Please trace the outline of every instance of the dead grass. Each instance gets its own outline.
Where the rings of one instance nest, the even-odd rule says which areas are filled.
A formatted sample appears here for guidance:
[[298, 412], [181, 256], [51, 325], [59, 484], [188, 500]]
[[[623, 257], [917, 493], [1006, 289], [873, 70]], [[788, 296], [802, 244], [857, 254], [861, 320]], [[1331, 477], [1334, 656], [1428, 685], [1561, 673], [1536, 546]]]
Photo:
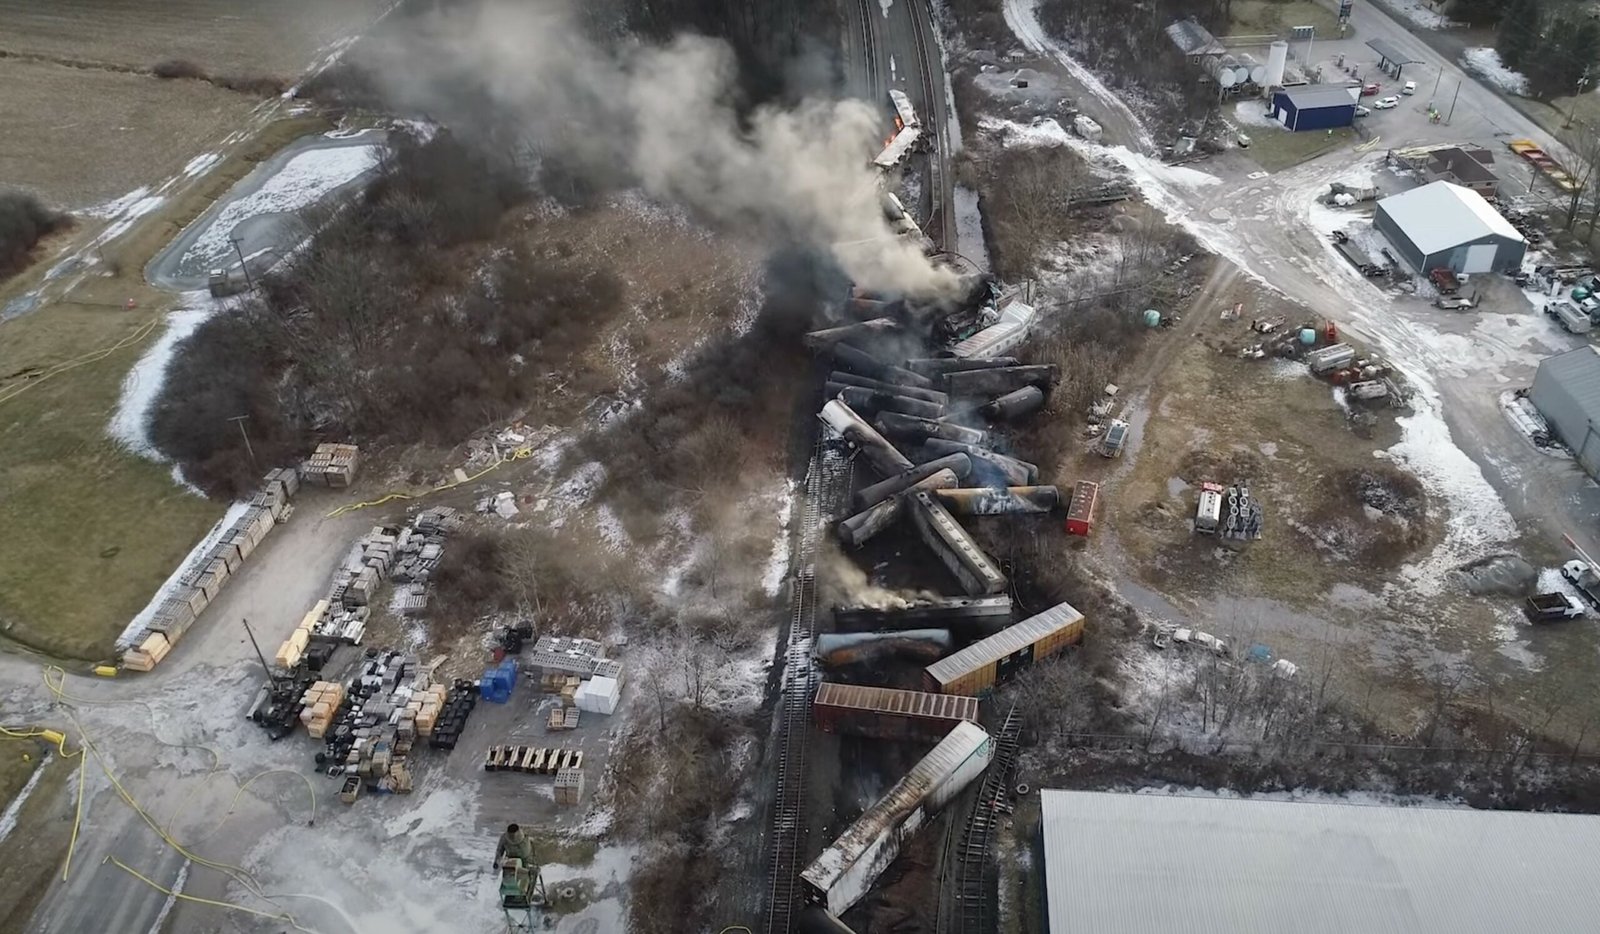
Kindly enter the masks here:
[[1356, 139], [1357, 135], [1353, 128], [1337, 128], [1330, 131], [1317, 131], [1291, 132], [1280, 128], [1260, 127], [1242, 127], [1252, 142], [1247, 155], [1264, 169], [1274, 172], [1290, 168], [1336, 148], [1347, 145]]
[[162, 60], [184, 59], [215, 74], [220, 70], [298, 74], [311, 63], [319, 48], [364, 27], [388, 5], [380, 0], [341, 0], [335, 4], [314, 0], [282, 0], [268, 4], [244, 0], [52, 0], [48, 4], [29, 0], [0, 0], [0, 23], [5, 23], [0, 48], [10, 52], [89, 60], [144, 68]]
[[[105, 434], [127, 372], [154, 333], [143, 341], [39, 383], [0, 404], [0, 528], [0, 634], [51, 655], [90, 660], [106, 658], [115, 637], [222, 511], [220, 506], [183, 491], [172, 483], [168, 468], [127, 454]], [[265, 156], [295, 136], [326, 125], [303, 119], [271, 125], [249, 149], [230, 157], [199, 185], [177, 194], [118, 244], [119, 274], [86, 280], [62, 300], [0, 326], [0, 394], [26, 384], [25, 376], [118, 342], [166, 314], [171, 298], [142, 282], [143, 266], [162, 244]], [[10, 295], [36, 286], [43, 274], [43, 262], [0, 289], [0, 305]], [[122, 306], [129, 297], [137, 304], [132, 311]]]
[[1237, 36], [1275, 34], [1280, 36], [1296, 26], [1313, 26], [1318, 39], [1336, 38], [1338, 33], [1337, 18], [1333, 12], [1310, 0], [1233, 0], [1230, 6], [1231, 18], [1226, 35]]
[[74, 210], [100, 203], [177, 172], [193, 157], [214, 148], [229, 129], [241, 125], [255, 101], [199, 81], [163, 81], [135, 74], [77, 68], [0, 58], [0, 126], [4, 126], [7, 144], [0, 148], [0, 177], [12, 185], [38, 193], [52, 204]]

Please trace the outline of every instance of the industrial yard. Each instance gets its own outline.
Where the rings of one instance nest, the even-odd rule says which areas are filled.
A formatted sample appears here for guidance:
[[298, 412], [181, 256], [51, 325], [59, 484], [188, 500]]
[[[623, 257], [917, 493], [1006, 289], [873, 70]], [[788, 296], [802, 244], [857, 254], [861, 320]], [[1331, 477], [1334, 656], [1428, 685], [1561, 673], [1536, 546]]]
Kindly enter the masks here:
[[[44, 10], [0, 0], [0, 62], [21, 92], [0, 105], [26, 137], [0, 160], [0, 653], [0, 931], [827, 932], [1145, 932], [1151, 923], [1269, 930], [1290, 911], [1325, 929], [1486, 930], [1534, 916], [1550, 931], [1586, 931], [1592, 902], [1566, 873], [1475, 903], [1451, 898], [1436, 866], [1491, 890], [1493, 856], [1592, 846], [1600, 808], [1600, 486], [1600, 262], [1600, 147], [1584, 143], [1586, 104], [1529, 91], [1549, 84], [1506, 25], [1449, 20], [1406, 0], [1165, 4], [1131, 24], [1115, 0], [784, 0], [736, 16], [716, 4], [478, 0], [339, 5], [193, 0], [149, 11], [78, 0]], [[1306, 852], [1304, 827], [1329, 825], [1358, 843], [1350, 852]], [[1274, 876], [1243, 899], [1226, 860]], [[1318, 859], [1336, 868], [1340, 904], [1322, 906]]]

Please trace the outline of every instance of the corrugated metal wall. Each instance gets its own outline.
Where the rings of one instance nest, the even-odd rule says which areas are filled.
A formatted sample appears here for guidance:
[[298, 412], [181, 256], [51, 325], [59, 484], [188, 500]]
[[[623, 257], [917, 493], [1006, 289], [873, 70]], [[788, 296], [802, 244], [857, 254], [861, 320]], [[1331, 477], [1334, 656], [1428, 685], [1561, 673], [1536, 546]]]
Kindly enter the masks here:
[[1323, 130], [1353, 125], [1354, 117], [1354, 104], [1347, 106], [1310, 107], [1296, 110], [1291, 122], [1292, 128], [1298, 132], [1313, 130]]
[[1578, 455], [1580, 463], [1589, 474], [1600, 479], [1600, 435], [1594, 428], [1600, 421], [1600, 356], [1593, 348], [1584, 347], [1545, 359], [1538, 368], [1530, 393], [1530, 399], [1545, 418], [1553, 432]]
[[1425, 270], [1426, 257], [1380, 204], [1376, 209], [1373, 219], [1373, 227], [1385, 236], [1393, 247], [1401, 253], [1401, 258], [1417, 270]]

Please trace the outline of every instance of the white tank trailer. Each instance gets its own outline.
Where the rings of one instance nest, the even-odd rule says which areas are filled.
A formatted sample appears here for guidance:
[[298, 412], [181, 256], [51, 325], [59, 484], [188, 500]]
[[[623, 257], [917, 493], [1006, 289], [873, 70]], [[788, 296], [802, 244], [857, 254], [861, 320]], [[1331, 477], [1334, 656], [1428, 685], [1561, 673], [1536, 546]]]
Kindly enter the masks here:
[[1237, 68], [1237, 60], [1227, 54], [1208, 59], [1207, 70], [1221, 88], [1232, 88], [1238, 83]]
[[1261, 86], [1267, 76], [1267, 69], [1266, 65], [1253, 56], [1246, 53], [1239, 53], [1237, 57], [1246, 74], [1245, 80]]
[[1265, 87], [1281, 87], [1283, 83], [1287, 60], [1288, 50], [1288, 43], [1280, 40], [1270, 44], [1264, 80], [1258, 83]]
[[904, 843], [985, 770], [994, 755], [994, 740], [984, 729], [970, 722], [961, 722], [926, 756], [852, 824], [801, 873], [801, 883], [809, 899], [837, 917], [866, 895], [879, 875], [896, 859]]

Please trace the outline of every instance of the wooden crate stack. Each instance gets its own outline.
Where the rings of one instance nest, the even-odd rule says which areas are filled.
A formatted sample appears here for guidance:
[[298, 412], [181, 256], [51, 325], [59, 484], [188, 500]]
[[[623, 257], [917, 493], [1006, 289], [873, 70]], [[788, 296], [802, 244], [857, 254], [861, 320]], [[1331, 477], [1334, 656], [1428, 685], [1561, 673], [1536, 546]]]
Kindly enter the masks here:
[[580, 712], [578, 708], [569, 706], [565, 707], [558, 706], [551, 709], [546, 729], [551, 732], [564, 731], [576, 729], [579, 723], [579, 716]]
[[[124, 654], [124, 665], [133, 670], [148, 671], [163, 658], [192, 626], [208, 605], [216, 600], [229, 580], [241, 572], [245, 561], [250, 557], [271, 529], [287, 519], [292, 511], [290, 499], [299, 488], [299, 478], [293, 468], [279, 468], [267, 474], [260, 490], [252, 499], [252, 505], [230, 526], [224, 529], [213, 545], [195, 558], [178, 578], [180, 586], [161, 603], [146, 626], [131, 637], [131, 646]], [[148, 637], [158, 633], [162, 638], [158, 643]], [[152, 651], [163, 642], [166, 649]]]
[[359, 449], [355, 444], [321, 443], [302, 467], [301, 474], [305, 482], [337, 488], [348, 487], [354, 480], [359, 469], [360, 459]]
[[445, 702], [448, 692], [445, 685], [436, 683], [430, 685], [423, 693], [414, 696], [407, 704], [405, 709], [411, 712], [417, 734], [425, 738], [431, 737], [440, 712]]
[[163, 634], [158, 632], [150, 632], [139, 645], [124, 654], [123, 663], [129, 669], [145, 672], [150, 671], [165, 658], [170, 651], [171, 645]]
[[305, 725], [311, 737], [317, 739], [323, 739], [344, 698], [345, 688], [341, 683], [319, 680], [311, 685], [302, 697], [303, 708], [300, 715], [301, 722]]

